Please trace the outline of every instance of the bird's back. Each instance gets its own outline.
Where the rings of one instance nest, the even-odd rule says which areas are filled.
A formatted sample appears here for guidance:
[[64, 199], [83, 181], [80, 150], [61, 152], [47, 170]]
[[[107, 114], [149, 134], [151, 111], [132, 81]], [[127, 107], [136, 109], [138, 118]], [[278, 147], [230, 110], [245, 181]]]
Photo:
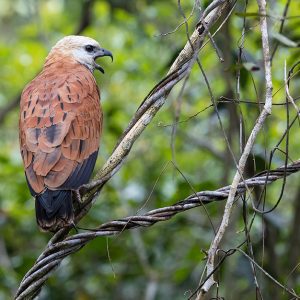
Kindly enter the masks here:
[[102, 125], [102, 113], [99, 101], [100, 99], [99, 91], [92, 73], [84, 66], [68, 58], [60, 57], [56, 60], [51, 58], [46, 61], [44, 69], [33, 81], [26, 86], [21, 96], [20, 127], [20, 139], [21, 153], [24, 163], [26, 176], [31, 193], [36, 199], [36, 209], [38, 224], [42, 229], [54, 231], [58, 228], [69, 224], [73, 221], [72, 202], [72, 190], [76, 189], [89, 180], [94, 167], [98, 151]]

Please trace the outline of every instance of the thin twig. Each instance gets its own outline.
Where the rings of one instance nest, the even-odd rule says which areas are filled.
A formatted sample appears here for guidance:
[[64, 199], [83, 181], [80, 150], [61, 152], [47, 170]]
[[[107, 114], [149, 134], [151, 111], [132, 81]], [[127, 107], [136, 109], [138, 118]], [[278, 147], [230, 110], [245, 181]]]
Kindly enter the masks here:
[[[287, 0], [287, 2], [286, 2], [282, 18], [281, 17], [281, 22], [279, 30], [280, 35], [283, 31], [285, 20], [289, 18], [285, 17], [287, 16], [288, 11], [291, 0]], [[276, 43], [273, 50], [270, 58], [272, 64], [273, 60], [273, 59], [277, 50], [279, 45], [279, 41], [276, 41]]]
[[285, 89], [286, 95], [289, 101], [290, 102], [291, 102], [295, 109], [298, 115], [300, 116], [300, 112], [298, 106], [296, 105], [294, 100], [290, 93], [289, 88], [287, 76], [286, 61], [285, 59], [284, 69], [284, 73]]
[[212, 272], [215, 268], [215, 259], [217, 251], [228, 226], [237, 189], [242, 177], [248, 157], [252, 149], [257, 136], [263, 126], [267, 116], [271, 114], [272, 102], [272, 83], [270, 59], [270, 55], [266, 17], [266, 4], [265, 0], [257, 0], [260, 16], [260, 24], [262, 35], [262, 40], [263, 56], [265, 71], [266, 90], [265, 103], [264, 107], [258, 119], [257, 120], [246, 144], [238, 164], [238, 168], [233, 180], [225, 207], [225, 208], [221, 224], [216, 236], [212, 242], [208, 252], [207, 273], [212, 275], [208, 276], [207, 280], [202, 288], [198, 298], [202, 299], [205, 295], [215, 283]]

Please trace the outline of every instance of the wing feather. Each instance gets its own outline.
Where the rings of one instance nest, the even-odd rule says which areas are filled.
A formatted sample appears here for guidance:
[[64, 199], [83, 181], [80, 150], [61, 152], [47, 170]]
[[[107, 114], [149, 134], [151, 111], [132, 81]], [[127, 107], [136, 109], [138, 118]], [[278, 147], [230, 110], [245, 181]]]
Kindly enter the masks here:
[[48, 187], [52, 189], [67, 188], [77, 188], [84, 182], [88, 181], [95, 163], [99, 146], [102, 123], [102, 113], [99, 101], [100, 95], [93, 75], [83, 65], [65, 62], [58, 67], [54, 64], [47, 66], [24, 90], [21, 97], [20, 128], [20, 137], [21, 153], [24, 163], [27, 179], [31, 188], [36, 195]]

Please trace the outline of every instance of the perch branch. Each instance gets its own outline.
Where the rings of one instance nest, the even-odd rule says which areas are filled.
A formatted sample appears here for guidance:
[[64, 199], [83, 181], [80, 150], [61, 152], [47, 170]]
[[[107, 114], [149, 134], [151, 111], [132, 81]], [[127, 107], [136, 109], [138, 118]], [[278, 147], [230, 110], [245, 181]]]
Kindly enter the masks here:
[[[38, 291], [51, 272], [57, 267], [64, 258], [80, 249], [90, 241], [98, 237], [117, 235], [122, 233], [126, 230], [142, 227], [148, 227], [162, 221], [167, 221], [179, 213], [201, 206], [209, 204], [213, 202], [219, 202], [227, 199], [231, 190], [232, 186], [226, 186], [214, 191], [203, 191], [195, 193], [178, 202], [173, 205], [152, 210], [142, 215], [136, 215], [117, 220], [115, 220], [105, 223], [94, 229], [88, 232], [75, 234], [68, 237], [63, 241], [55, 243], [49, 243], [34, 265], [25, 276], [18, 290], [16, 299], [26, 299], [34, 292]], [[300, 159], [288, 165], [280, 167], [276, 169], [262, 172], [238, 184], [236, 191], [235, 198], [243, 194], [248, 190], [258, 186], [264, 186], [278, 180], [300, 171]]]

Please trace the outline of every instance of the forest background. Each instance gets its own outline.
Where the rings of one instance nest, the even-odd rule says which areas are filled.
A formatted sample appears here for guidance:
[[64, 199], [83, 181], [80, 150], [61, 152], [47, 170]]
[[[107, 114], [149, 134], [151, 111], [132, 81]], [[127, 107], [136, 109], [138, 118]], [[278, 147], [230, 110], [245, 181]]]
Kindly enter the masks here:
[[[114, 63], [102, 59], [106, 74], [95, 73], [100, 88], [104, 115], [103, 137], [95, 170], [99, 170], [109, 156], [130, 119], [148, 93], [165, 75], [197, 24], [201, 13], [211, 1], [160, 1], [132, 0], [128, 1], [16, 0], [0, 0], [0, 236], [0, 299], [10, 299], [15, 293], [23, 276], [31, 267], [52, 235], [38, 231], [35, 219], [34, 204], [26, 184], [18, 143], [18, 120], [20, 92], [41, 68], [47, 54], [56, 41], [66, 35], [77, 34], [89, 36], [97, 40], [114, 54]], [[136, 142], [122, 167], [105, 186], [90, 212], [78, 225], [83, 228], [93, 228], [104, 222], [146, 212], [152, 209], [171, 205], [197, 191], [214, 190], [231, 184], [236, 168], [233, 156], [238, 160], [265, 101], [265, 75], [257, 1], [232, 1], [218, 22], [210, 30], [212, 34], [221, 25], [213, 40], [209, 40], [200, 51], [199, 58], [211, 90], [211, 95], [198, 64], [194, 64], [188, 79], [175, 86], [163, 107]], [[102, 237], [95, 239], [78, 252], [66, 258], [43, 288], [39, 299], [187, 299], [197, 287], [206, 262], [206, 253], [223, 216], [225, 201], [219, 201], [178, 215], [166, 222], [161, 222], [149, 228], [131, 230], [109, 238]], [[250, 255], [255, 262], [266, 271], [253, 270], [248, 257], [238, 251], [224, 259], [216, 275], [219, 285], [210, 291], [210, 297], [224, 297], [228, 299], [255, 299], [260, 294], [266, 299], [287, 299], [287, 294], [266, 273], [300, 294], [300, 234], [300, 196], [299, 173], [285, 179], [277, 181], [267, 187], [261, 209], [269, 210], [280, 200], [275, 209], [266, 214], [254, 213], [253, 204], [258, 203], [263, 189], [257, 188], [237, 199], [221, 248], [225, 251], [239, 247]], [[276, 0], [267, 2], [267, 19], [271, 52], [273, 91], [273, 109], [257, 138], [246, 166], [244, 178], [248, 178], [263, 170], [276, 168], [299, 159], [300, 140], [298, 119], [287, 131], [288, 126], [298, 113], [293, 104], [286, 105], [285, 77], [289, 70], [299, 59], [300, 25], [300, 5], [298, 1]], [[299, 98], [299, 77], [296, 69], [288, 89], [296, 105]], [[277, 146], [283, 135], [283, 142]]]

